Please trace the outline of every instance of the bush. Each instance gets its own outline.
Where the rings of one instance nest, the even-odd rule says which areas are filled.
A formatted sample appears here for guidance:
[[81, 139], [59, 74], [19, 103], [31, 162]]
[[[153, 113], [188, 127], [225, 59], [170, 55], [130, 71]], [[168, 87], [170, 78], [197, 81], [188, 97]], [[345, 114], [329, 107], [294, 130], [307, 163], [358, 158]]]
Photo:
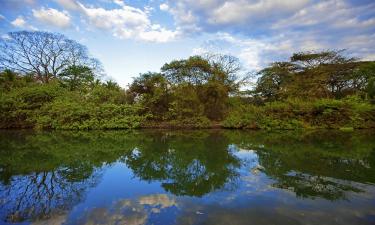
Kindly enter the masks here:
[[253, 129], [260, 128], [258, 123], [260, 118], [262, 117], [262, 114], [263, 108], [254, 106], [252, 105], [239, 105], [239, 106], [230, 112], [229, 114], [222, 123], [222, 126], [226, 128], [251, 128]]
[[40, 111], [40, 116], [35, 118], [36, 122], [38, 128], [47, 128], [71, 130], [104, 129], [130, 129], [139, 127], [142, 122], [146, 117], [145, 115], [139, 115], [140, 108], [135, 105], [120, 104], [118, 105], [112, 103], [96, 104], [89, 102], [82, 101], [82, 99], [74, 99], [65, 97], [45, 105]]
[[38, 116], [38, 111], [43, 105], [52, 101], [56, 98], [65, 94], [65, 90], [60, 87], [57, 83], [51, 83], [49, 84], [35, 84], [17, 89], [13, 89], [8, 92], [0, 93], [0, 111], [1, 115], [0, 124], [0, 128], [26, 128], [34, 126], [34, 122], [33, 118]]
[[295, 99], [289, 99], [282, 102], [278, 101], [267, 103], [263, 106], [256, 106], [248, 104], [243, 104], [233, 107], [229, 114], [223, 122], [223, 127], [230, 128], [275, 129], [291, 129], [314, 128], [329, 128], [338, 129], [343, 127], [364, 128], [375, 128], [375, 106], [367, 102], [362, 100], [358, 97], [353, 96], [342, 100], [328, 99], [322, 99], [308, 102]]

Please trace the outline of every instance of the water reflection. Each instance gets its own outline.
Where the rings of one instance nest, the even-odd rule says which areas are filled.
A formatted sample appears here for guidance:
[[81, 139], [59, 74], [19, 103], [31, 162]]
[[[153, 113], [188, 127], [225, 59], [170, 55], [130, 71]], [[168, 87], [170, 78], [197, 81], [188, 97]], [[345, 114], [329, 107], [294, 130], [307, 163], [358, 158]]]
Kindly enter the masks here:
[[127, 225], [145, 224], [149, 217], [153, 215], [161, 213], [165, 213], [165, 211], [175, 210], [178, 206], [175, 198], [164, 194], [158, 194], [154, 195], [142, 196], [137, 199], [124, 199], [114, 202], [110, 207], [100, 208], [95, 208], [90, 211], [87, 211], [82, 217], [77, 220], [68, 222], [72, 224], [129, 224]]
[[162, 181], [162, 187], [169, 192], [178, 195], [201, 196], [217, 189], [223, 188], [225, 185], [232, 186], [237, 176], [236, 169], [240, 167], [240, 159], [235, 156], [232, 151], [228, 150], [228, 141], [220, 135], [203, 132], [194, 132], [192, 133], [167, 133], [160, 135], [152, 136], [126, 156], [126, 163], [133, 171], [136, 176], [144, 180], [150, 181]]
[[245, 141], [238, 145], [244, 148], [254, 149], [259, 159], [259, 164], [262, 165], [264, 173], [275, 180], [272, 186], [280, 188], [291, 190], [299, 197], [307, 197], [311, 198], [320, 197], [331, 200], [345, 199], [345, 193], [350, 191], [361, 192], [361, 187], [355, 182], [375, 184], [375, 149], [373, 133], [349, 133], [333, 131], [302, 133], [275, 133], [268, 135], [262, 135], [259, 133], [252, 133]]
[[[347, 220], [365, 224], [375, 218], [374, 206], [375, 162], [375, 147], [374, 132], [359, 132], [351, 133], [327, 131], [297, 133], [293, 132], [271, 133], [262, 132], [220, 131], [138, 131], [126, 132], [122, 131], [100, 132], [54, 132], [6, 131], [0, 132], [0, 220], [10, 222], [34, 221], [34, 223], [99, 224], [117, 223], [132, 224], [156, 223], [163, 224], [216, 224], [234, 221], [238, 224], [251, 220], [256, 224], [278, 223], [293, 224], [304, 223], [304, 218], [290, 212], [299, 211], [306, 215], [310, 212], [293, 204], [305, 204], [317, 209], [328, 207], [324, 201], [328, 200], [342, 206], [342, 200], [356, 203], [357, 215], [363, 215], [353, 221], [354, 214], [346, 214]], [[115, 189], [109, 184], [117, 179], [116, 175], [131, 173], [131, 179], [122, 181], [124, 187], [118, 196], [110, 192]], [[109, 203], [100, 202], [95, 195], [87, 195], [105, 185], [106, 197], [114, 200]], [[143, 188], [138, 197], [126, 197]], [[350, 209], [351, 205], [346, 205], [342, 211]], [[294, 203], [289, 206], [283, 198]], [[304, 217], [313, 220], [313, 215]], [[339, 210], [331, 213], [340, 215]], [[317, 210], [315, 216], [323, 212]], [[123, 165], [120, 169], [116, 169], [118, 165]], [[134, 188], [129, 184], [134, 183]]]

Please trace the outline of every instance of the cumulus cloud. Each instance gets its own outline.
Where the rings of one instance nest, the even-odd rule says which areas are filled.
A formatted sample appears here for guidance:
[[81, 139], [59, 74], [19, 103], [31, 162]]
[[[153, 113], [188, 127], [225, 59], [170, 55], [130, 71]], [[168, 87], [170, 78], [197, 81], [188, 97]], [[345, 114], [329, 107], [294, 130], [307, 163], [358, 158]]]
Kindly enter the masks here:
[[133, 39], [152, 42], [167, 42], [173, 40], [178, 36], [179, 32], [178, 30], [170, 30], [158, 24], [152, 23], [149, 17], [147, 9], [143, 10], [123, 4], [121, 8], [109, 9], [88, 7], [78, 2], [81, 11], [85, 19], [93, 26], [100, 29], [110, 30], [114, 36], [123, 39]]
[[12, 25], [16, 27], [22, 28], [26, 26], [26, 22], [22, 16], [18, 16], [16, 19], [11, 22]]
[[168, 4], [162, 3], [162, 5], [161, 3], [159, 7], [160, 9], [160, 10], [164, 11], [168, 11], [169, 7]]
[[[301, 1], [287, 0], [282, 1], [276, 0], [262, 0], [258, 1], [238, 0], [230, 0], [226, 1], [222, 0], [205, 0], [197, 2], [193, 0], [179, 0], [177, 1], [168, 1], [168, 5], [164, 3], [162, 8], [170, 12], [174, 17], [177, 24], [189, 30], [194, 27], [198, 30], [218, 31], [224, 28], [230, 30], [248, 30], [252, 25], [256, 24], [260, 27], [260, 23], [267, 24], [281, 17], [282, 16], [291, 15], [297, 10], [302, 8], [309, 3], [309, 0], [299, 0]], [[164, 5], [169, 7], [165, 9]]]
[[[338, 28], [361, 28], [366, 27], [373, 26], [375, 22], [375, 14], [371, 12], [375, 11], [375, 4], [361, 5], [352, 5], [347, 2], [343, 0], [338, 0], [334, 1], [324, 1], [309, 5], [309, 6], [297, 11], [290, 17], [282, 18], [273, 25], [273, 29], [296, 28], [307, 27], [316, 28], [316, 26], [321, 26], [326, 29], [329, 28], [333, 29]], [[358, 17], [360, 15], [365, 18], [362, 19]]]
[[32, 11], [35, 18], [41, 22], [52, 26], [56, 26], [62, 28], [66, 28], [70, 26], [71, 22], [70, 16], [69, 16], [68, 12], [64, 11], [62, 11], [62, 12], [52, 8], [46, 8], [42, 7], [41, 9], [37, 10], [33, 9]]
[[226, 1], [218, 5], [212, 12], [208, 14], [209, 18], [209, 23], [216, 24], [227, 24], [242, 23], [251, 22], [252, 20], [267, 19], [276, 14], [282, 14], [295, 11], [306, 5], [310, 0], [302, 0], [298, 1], [292, 0], [285, 0], [281, 1], [273, 0], [251, 1], [239, 0], [234, 0], [232, 1]]
[[38, 29], [33, 26], [27, 23], [27, 22], [24, 18], [23, 16], [18, 16], [16, 19], [10, 22], [12, 26], [19, 28], [32, 30], [36, 30]]

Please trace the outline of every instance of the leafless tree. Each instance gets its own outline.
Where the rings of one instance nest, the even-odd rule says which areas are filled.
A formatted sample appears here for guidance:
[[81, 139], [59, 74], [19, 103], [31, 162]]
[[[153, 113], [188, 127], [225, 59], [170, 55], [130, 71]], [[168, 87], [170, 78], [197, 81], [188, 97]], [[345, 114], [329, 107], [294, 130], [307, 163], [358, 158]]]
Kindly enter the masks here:
[[213, 65], [220, 68], [222, 71], [226, 73], [229, 78], [233, 78], [243, 69], [241, 64], [238, 58], [230, 55], [217, 54], [211, 53], [207, 53], [202, 56], [207, 60]]
[[101, 67], [99, 61], [90, 57], [86, 47], [68, 38], [61, 34], [37, 31], [21, 31], [17, 32], [11, 32], [4, 38], [0, 39], [0, 69], [10, 69], [25, 74], [32, 74], [37, 79], [44, 83], [48, 83], [52, 78], [56, 78], [66, 68], [70, 66], [81, 65], [87, 66], [95, 70], [100, 71]]

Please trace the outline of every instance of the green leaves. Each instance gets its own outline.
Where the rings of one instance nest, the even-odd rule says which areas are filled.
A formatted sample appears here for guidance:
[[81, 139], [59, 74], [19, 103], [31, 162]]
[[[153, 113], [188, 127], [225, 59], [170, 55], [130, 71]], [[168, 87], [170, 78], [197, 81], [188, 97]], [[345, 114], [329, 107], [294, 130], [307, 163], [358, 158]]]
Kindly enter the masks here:
[[288, 99], [287, 101], [277, 101], [268, 103], [263, 106], [245, 105], [239, 105], [233, 108], [222, 124], [225, 128], [277, 129], [282, 130], [286, 129], [317, 128], [321, 128], [338, 129], [342, 127], [365, 128], [375, 128], [375, 106], [367, 102], [361, 101], [355, 98], [347, 98], [343, 100], [323, 99], [312, 101], [304, 101]]

